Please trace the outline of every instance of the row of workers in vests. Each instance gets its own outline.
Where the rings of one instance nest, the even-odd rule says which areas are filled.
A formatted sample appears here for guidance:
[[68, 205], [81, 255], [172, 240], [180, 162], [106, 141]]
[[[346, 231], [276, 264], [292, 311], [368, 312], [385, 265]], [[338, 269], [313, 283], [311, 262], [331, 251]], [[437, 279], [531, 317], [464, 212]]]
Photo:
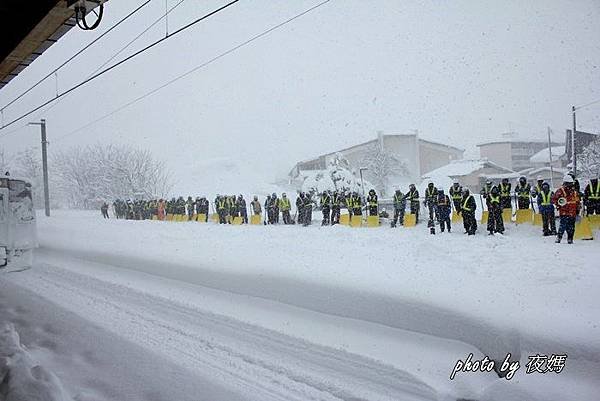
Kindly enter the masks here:
[[[266, 198], [264, 205], [266, 212], [266, 217], [265, 224], [279, 224], [279, 211], [281, 213], [284, 224], [295, 224], [297, 215], [298, 224], [305, 226], [311, 225], [313, 209], [320, 208], [322, 215], [322, 225], [334, 225], [340, 223], [340, 214], [342, 208], [347, 208], [349, 216], [362, 216], [363, 208], [367, 211], [368, 215], [373, 216], [378, 215], [378, 199], [374, 189], [371, 189], [367, 197], [364, 199], [356, 192], [326, 190], [321, 193], [318, 200], [314, 199], [315, 194], [312, 192], [299, 192], [295, 202], [297, 211], [294, 217], [291, 216], [291, 204], [290, 200], [284, 192], [280, 198], [274, 193]], [[256, 208], [253, 201], [253, 213], [260, 214], [260, 204], [256, 199]]]

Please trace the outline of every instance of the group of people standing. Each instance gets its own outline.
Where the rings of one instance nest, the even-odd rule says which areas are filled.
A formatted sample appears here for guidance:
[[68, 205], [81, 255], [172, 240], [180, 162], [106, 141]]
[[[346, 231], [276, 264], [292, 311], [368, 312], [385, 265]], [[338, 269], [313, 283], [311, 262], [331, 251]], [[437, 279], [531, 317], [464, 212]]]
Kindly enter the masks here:
[[[517, 211], [532, 208], [541, 214], [543, 236], [556, 235], [559, 243], [566, 231], [569, 244], [573, 241], [576, 217], [584, 208], [587, 214], [600, 214], [600, 183], [597, 178], [591, 179], [582, 193], [573, 173], [569, 172], [564, 178], [562, 186], [555, 191], [540, 176], [533, 187], [521, 176], [514, 188], [506, 177], [496, 185], [489, 179], [480, 192], [481, 208], [484, 202], [488, 213], [487, 230], [490, 235], [505, 232], [503, 215], [505, 210], [510, 210], [512, 216], [513, 200]], [[299, 192], [295, 200], [296, 212], [292, 217], [292, 203], [286, 193], [268, 195], [262, 204], [256, 195], [250, 203], [252, 215], [264, 217], [263, 224], [279, 224], [281, 215], [283, 224], [299, 224], [306, 226], [311, 225], [313, 209], [320, 209], [322, 214], [321, 224], [325, 226], [339, 224], [342, 209], [346, 209], [351, 220], [355, 216], [363, 216], [363, 212], [368, 216], [390, 217], [384, 209], [380, 210], [376, 190], [372, 189], [364, 197], [355, 191], [324, 191], [318, 195], [313, 192]], [[426, 209], [429, 230], [434, 235], [437, 221], [441, 232], [452, 232], [451, 216], [453, 210], [462, 217], [465, 234], [474, 235], [478, 229], [476, 217], [477, 203], [473, 192], [454, 181], [447, 194], [431, 182], [427, 185], [423, 198], [414, 184], [410, 185], [406, 194], [397, 188], [392, 199], [394, 211], [390, 226], [404, 225], [407, 209], [414, 217], [414, 225], [419, 222], [421, 202]], [[167, 215], [187, 216], [188, 221], [200, 215], [207, 222], [210, 206], [207, 197], [188, 197], [186, 201], [182, 196], [166, 201], [162, 199], [146, 201], [116, 200], [113, 204], [116, 217], [137, 220], [156, 218], [163, 221]], [[220, 224], [227, 224], [240, 217], [242, 224], [248, 224], [248, 212], [245, 197], [241, 195], [217, 195], [213, 204]], [[108, 204], [102, 204], [103, 217], [108, 218]], [[555, 217], [556, 209], [560, 218], [560, 227], [556, 230]]]

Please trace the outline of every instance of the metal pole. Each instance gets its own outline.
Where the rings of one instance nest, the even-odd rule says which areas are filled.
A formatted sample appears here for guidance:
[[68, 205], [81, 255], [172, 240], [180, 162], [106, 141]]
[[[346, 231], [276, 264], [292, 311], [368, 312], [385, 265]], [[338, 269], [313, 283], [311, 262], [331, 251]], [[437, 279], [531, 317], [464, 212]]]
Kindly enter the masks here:
[[45, 119], [41, 119], [41, 133], [42, 155], [43, 178], [44, 184], [44, 198], [45, 214], [48, 218], [50, 215], [49, 192], [48, 176], [47, 155], [47, 148], [46, 127], [46, 123]]
[[577, 172], [576, 151], [575, 140], [576, 134], [575, 136], [576, 130], [576, 107], [572, 105], [573, 126], [571, 138], [572, 154], [572, 169], [575, 176], [576, 176]]
[[362, 190], [363, 196], [364, 199], [365, 197], [365, 191], [364, 187], [363, 174], [362, 175], [363, 170], [367, 170], [364, 168], [359, 168], [361, 183]]
[[551, 128], [547, 126], [548, 140], [549, 158], [549, 162], [551, 174], [551, 179], [550, 177], [551, 184], [551, 188], [554, 189], [553, 175], [554, 175], [552, 162], [553, 163], [552, 155], [551, 136]]

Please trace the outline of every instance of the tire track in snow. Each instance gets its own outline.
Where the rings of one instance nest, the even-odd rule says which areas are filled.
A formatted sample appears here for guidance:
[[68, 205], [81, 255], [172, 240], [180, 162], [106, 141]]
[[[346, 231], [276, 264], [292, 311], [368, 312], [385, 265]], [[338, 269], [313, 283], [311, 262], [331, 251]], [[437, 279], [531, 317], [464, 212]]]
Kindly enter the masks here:
[[10, 280], [32, 289], [50, 300], [70, 308], [97, 323], [119, 333], [152, 350], [160, 352], [194, 369], [207, 368], [221, 376], [221, 380], [232, 381], [245, 392], [261, 394], [261, 399], [302, 400], [335, 400], [358, 401], [362, 400], [437, 399], [435, 391], [409, 374], [364, 358], [329, 348], [314, 345], [273, 332], [156, 297], [136, 292], [130, 289], [66, 271], [59, 268], [43, 265]]

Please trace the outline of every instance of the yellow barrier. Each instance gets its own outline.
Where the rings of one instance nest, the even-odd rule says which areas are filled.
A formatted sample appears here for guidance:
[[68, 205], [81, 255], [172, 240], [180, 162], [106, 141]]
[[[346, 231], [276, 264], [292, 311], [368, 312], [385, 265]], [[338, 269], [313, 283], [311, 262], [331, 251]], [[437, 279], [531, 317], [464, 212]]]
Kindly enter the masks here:
[[588, 217], [582, 217], [580, 221], [575, 223], [575, 228], [574, 239], [593, 240], [593, 235], [590, 223]]
[[485, 210], [481, 212], [483, 213], [482, 214], [480, 224], [487, 224], [489, 216], [489, 211]]
[[404, 227], [414, 227], [416, 224], [416, 215], [411, 213], [407, 214], [405, 214], [403, 223]]
[[504, 208], [502, 213], [503, 221], [505, 224], [512, 221], [512, 209], [510, 208]]
[[238, 216], [234, 217], [233, 216], [232, 223], [234, 225], [240, 225], [244, 222], [243, 221], [242, 217]]
[[542, 215], [539, 213], [534, 213], [533, 218], [533, 224], [536, 226], [542, 226], [543, 221], [542, 219]]
[[379, 216], [368, 216], [367, 219], [367, 226], [370, 227], [379, 227]]
[[531, 224], [533, 221], [533, 213], [532, 209], [518, 209], [516, 213], [516, 221], [515, 219], [516, 224], [524, 224], [526, 223]]
[[451, 220], [452, 223], [457, 223], [461, 221], [462, 221], [462, 216], [456, 213], [456, 211], [452, 211], [452, 215]]
[[351, 219], [350, 220], [350, 226], [353, 227], [361, 227], [362, 225], [362, 215], [353, 215]]
[[250, 220], [250, 224], [253, 225], [261, 225], [261, 215], [251, 215]]
[[593, 229], [600, 229], [600, 215], [591, 215], [589, 216], [588, 217], [589, 221], [592, 228]]
[[349, 225], [350, 223], [350, 216], [347, 214], [341, 214], [340, 217], [340, 224], [343, 225]]

